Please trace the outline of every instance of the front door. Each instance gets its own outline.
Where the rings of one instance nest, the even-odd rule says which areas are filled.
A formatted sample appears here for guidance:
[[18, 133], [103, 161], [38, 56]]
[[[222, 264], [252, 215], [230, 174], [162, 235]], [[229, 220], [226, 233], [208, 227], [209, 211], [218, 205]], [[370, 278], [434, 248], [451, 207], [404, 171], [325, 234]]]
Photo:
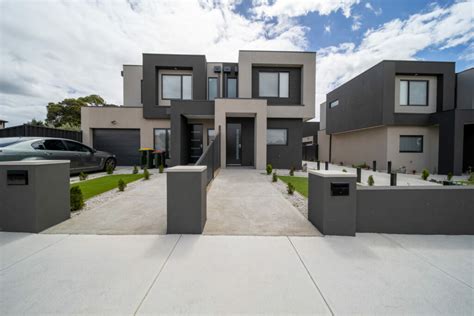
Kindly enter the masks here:
[[195, 163], [201, 156], [203, 152], [203, 128], [202, 124], [190, 124], [189, 127], [190, 134], [189, 137], [190, 141], [189, 160], [190, 163]]
[[242, 129], [240, 123], [227, 123], [226, 144], [226, 157], [227, 165], [241, 165], [242, 161], [241, 154], [241, 133]]

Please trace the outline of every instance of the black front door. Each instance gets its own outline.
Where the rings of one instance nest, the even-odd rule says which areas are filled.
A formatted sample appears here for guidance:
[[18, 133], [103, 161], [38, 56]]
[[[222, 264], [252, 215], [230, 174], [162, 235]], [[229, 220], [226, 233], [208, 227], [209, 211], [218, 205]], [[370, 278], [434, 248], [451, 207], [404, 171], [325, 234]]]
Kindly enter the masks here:
[[190, 124], [189, 127], [190, 134], [189, 137], [190, 141], [189, 160], [190, 163], [195, 163], [201, 156], [203, 152], [203, 128], [202, 124]]
[[242, 129], [240, 123], [227, 123], [226, 144], [226, 157], [227, 165], [241, 165], [242, 161], [241, 156], [242, 158], [241, 151], [241, 135]]

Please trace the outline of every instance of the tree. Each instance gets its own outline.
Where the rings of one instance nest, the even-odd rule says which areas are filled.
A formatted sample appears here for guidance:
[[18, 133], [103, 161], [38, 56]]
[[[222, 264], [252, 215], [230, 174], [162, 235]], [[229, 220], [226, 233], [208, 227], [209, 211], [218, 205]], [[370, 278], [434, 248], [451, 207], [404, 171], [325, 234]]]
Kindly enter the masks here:
[[36, 120], [34, 117], [32, 120], [26, 123], [26, 124], [34, 126], [38, 126], [45, 127], [46, 125], [43, 121], [39, 120]]
[[90, 95], [85, 97], [80, 97], [76, 99], [72, 98], [67, 98], [60, 102], [56, 103], [50, 102], [47, 106], [47, 117], [45, 121], [48, 125], [51, 125], [57, 128], [64, 126], [68, 126], [68, 129], [73, 129], [80, 128], [81, 120], [80, 112], [82, 107], [87, 106], [102, 106], [107, 105], [103, 98], [98, 95]]

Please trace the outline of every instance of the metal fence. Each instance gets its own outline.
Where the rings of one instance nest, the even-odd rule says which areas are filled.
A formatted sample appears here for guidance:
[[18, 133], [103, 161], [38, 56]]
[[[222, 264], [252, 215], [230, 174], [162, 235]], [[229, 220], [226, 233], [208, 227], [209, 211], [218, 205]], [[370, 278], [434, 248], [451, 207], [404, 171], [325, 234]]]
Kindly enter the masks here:
[[70, 139], [82, 142], [82, 132], [78, 131], [72, 131], [60, 129], [46, 127], [36, 126], [26, 124], [22, 125], [0, 129], [0, 137], [53, 137]]
[[220, 167], [220, 132], [218, 132], [213, 140], [195, 164], [195, 166], [207, 166], [207, 184], [209, 184], [214, 177], [216, 172]]

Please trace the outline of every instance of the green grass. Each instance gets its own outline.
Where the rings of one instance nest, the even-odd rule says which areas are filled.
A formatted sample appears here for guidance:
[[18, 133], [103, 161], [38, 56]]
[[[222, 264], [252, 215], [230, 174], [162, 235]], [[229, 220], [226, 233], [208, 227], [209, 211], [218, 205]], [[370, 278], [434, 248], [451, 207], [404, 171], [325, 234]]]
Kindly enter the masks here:
[[71, 184], [71, 187], [79, 186], [83, 194], [84, 200], [89, 199], [97, 195], [113, 189], [118, 187], [118, 183], [119, 179], [123, 179], [124, 183], [129, 183], [137, 180], [143, 178], [143, 174], [117, 174], [115, 175], [110, 175], [89, 180], [78, 182]]
[[306, 177], [286, 176], [278, 176], [279, 179], [286, 183], [290, 182], [295, 186], [295, 190], [302, 195], [307, 198], [308, 196], [308, 178]]

